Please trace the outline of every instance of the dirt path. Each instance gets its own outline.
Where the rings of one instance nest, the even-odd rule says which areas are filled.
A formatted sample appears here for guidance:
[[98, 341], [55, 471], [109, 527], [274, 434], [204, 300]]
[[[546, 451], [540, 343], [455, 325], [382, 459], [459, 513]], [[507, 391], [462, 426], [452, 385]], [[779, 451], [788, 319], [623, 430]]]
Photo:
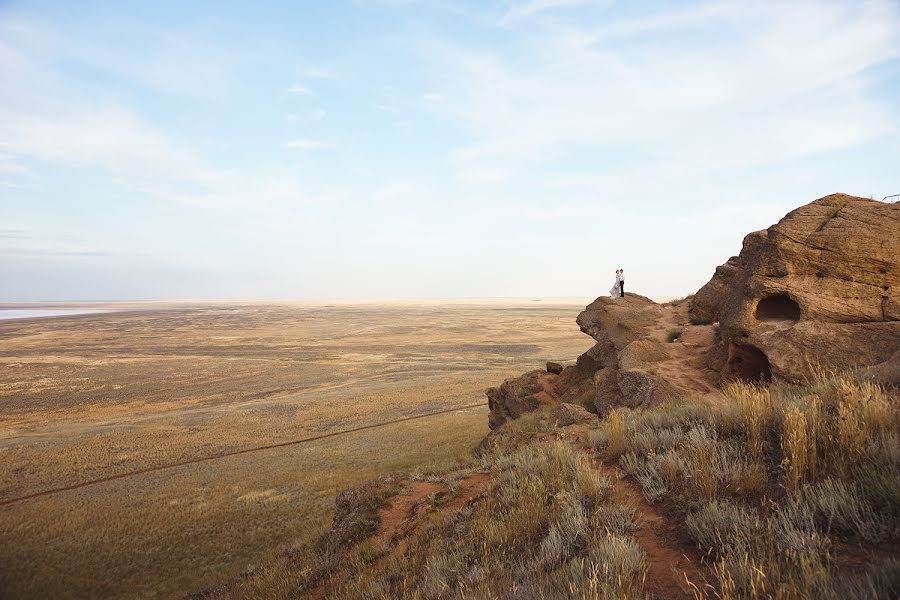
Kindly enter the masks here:
[[639, 528], [631, 533], [646, 555], [647, 573], [643, 589], [653, 595], [656, 600], [673, 600], [690, 599], [694, 597], [687, 582], [701, 587], [705, 577], [698, 552], [682, 535], [666, 524], [666, 520], [656, 507], [648, 503], [641, 492], [629, 482], [619, 478], [616, 466], [601, 464], [599, 468], [614, 484], [614, 489], [624, 503], [634, 509]]
[[[568, 442], [584, 453], [595, 467], [612, 482], [617, 499], [635, 511], [635, 519], [640, 528], [630, 533], [646, 554], [647, 573], [644, 583], [644, 590], [652, 595], [655, 600], [676, 600], [691, 599], [695, 597], [687, 581], [701, 589], [707, 578], [700, 554], [695, 547], [677, 527], [671, 526], [657, 507], [648, 503], [640, 489], [628, 480], [621, 478], [615, 465], [603, 463], [587, 441], [588, 430], [584, 425], [576, 424], [563, 428], [555, 437]], [[544, 442], [550, 442], [549, 435]]]
[[[448, 495], [450, 491], [446, 484], [421, 481], [412, 483], [407, 494], [395, 496], [390, 505], [380, 511], [381, 524], [377, 535], [386, 543], [390, 543], [396, 534], [406, 537], [415, 531], [418, 524], [418, 516], [429, 498]], [[486, 488], [491, 478], [491, 472], [475, 472], [460, 480], [458, 488], [447, 503], [438, 509], [441, 513], [448, 514], [461, 509], [468, 501], [477, 496]]]

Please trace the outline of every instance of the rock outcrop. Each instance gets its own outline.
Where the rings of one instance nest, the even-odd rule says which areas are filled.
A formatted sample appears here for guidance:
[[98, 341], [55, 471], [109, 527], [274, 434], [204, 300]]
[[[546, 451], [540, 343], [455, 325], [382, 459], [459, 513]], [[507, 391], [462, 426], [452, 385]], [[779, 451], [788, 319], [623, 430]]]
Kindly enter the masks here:
[[576, 319], [582, 331], [594, 338], [597, 343], [578, 358], [575, 365], [564, 368], [559, 374], [536, 370], [506, 381], [501, 386], [487, 390], [490, 409], [489, 425], [494, 429], [511, 419], [550, 403], [573, 403], [603, 415], [616, 406], [647, 406], [690, 393], [704, 393], [714, 388], [715, 376], [706, 369], [701, 350], [712, 342], [711, 330], [707, 342], [695, 344], [670, 344], [664, 342], [667, 329], [687, 321], [687, 313], [670, 305], [660, 305], [645, 297], [629, 293], [623, 298], [600, 297], [585, 308]]
[[716, 269], [714, 276], [692, 299], [689, 306], [676, 303], [661, 305], [631, 292], [622, 298], [599, 297], [576, 317], [581, 330], [597, 341], [573, 366], [529, 372], [488, 391], [491, 429], [547, 403], [567, 402], [587, 407], [603, 415], [616, 406], [647, 406], [681, 396], [711, 393], [721, 379], [767, 380], [773, 376], [797, 382], [809, 378], [818, 367], [836, 369], [860, 367], [872, 378], [884, 384], [900, 385], [900, 235], [900, 206], [835, 193], [792, 211], [771, 228], [746, 235], [741, 252]]
[[818, 366], [830, 368], [874, 367], [872, 372], [886, 383], [896, 383], [897, 368], [889, 363], [900, 347], [900, 206], [836, 193], [794, 210], [770, 228], [747, 235], [740, 254], [718, 267], [712, 279], [695, 295], [690, 308], [691, 322], [719, 321], [721, 340], [709, 353], [709, 364], [726, 378], [765, 379], [774, 376], [794, 381], [806, 380]]

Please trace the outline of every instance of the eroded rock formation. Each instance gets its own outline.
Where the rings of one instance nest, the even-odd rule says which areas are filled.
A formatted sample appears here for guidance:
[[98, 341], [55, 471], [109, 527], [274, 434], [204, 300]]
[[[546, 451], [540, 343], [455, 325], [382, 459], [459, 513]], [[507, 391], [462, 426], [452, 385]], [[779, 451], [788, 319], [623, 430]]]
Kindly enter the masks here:
[[501, 386], [487, 390], [491, 413], [488, 421], [492, 429], [544, 404], [560, 402], [578, 404], [602, 415], [617, 406], [646, 406], [691, 393], [704, 393], [714, 388], [716, 375], [706, 369], [703, 350], [712, 343], [712, 328], [708, 326], [688, 338], [694, 341], [675, 344], [665, 342], [666, 332], [669, 328], [687, 323], [687, 312], [672, 305], [660, 305], [643, 296], [627, 294], [625, 298], [598, 298], [576, 317], [581, 330], [596, 340], [596, 344], [578, 358], [575, 365], [564, 368], [559, 374], [537, 370], [506, 381]]
[[[488, 391], [491, 429], [547, 403], [574, 403], [602, 414], [617, 406], [646, 406], [680, 396], [711, 392], [722, 378], [805, 380], [819, 367], [837, 369], [859, 367], [882, 384], [900, 384], [900, 206], [839, 194], [832, 194], [792, 211], [771, 228], [746, 235], [741, 252], [717, 268], [711, 280], [696, 293], [689, 306], [674, 304], [659, 305], [642, 296], [628, 293], [624, 299], [598, 298], [576, 317], [581, 330], [595, 339], [597, 343], [568, 368], [548, 364], [548, 371], [532, 371]], [[677, 343], [666, 343], [673, 328], [678, 328]]]
[[900, 206], [836, 193], [794, 210], [770, 228], [747, 235], [740, 253], [718, 268], [710, 281], [695, 295], [690, 308], [692, 322], [720, 321], [721, 341], [709, 352], [709, 365], [727, 378], [739, 377], [747, 379], [777, 377], [795, 381], [806, 380], [817, 367], [836, 368], [873, 367], [872, 373], [886, 383], [896, 383], [898, 353], [900, 342]]

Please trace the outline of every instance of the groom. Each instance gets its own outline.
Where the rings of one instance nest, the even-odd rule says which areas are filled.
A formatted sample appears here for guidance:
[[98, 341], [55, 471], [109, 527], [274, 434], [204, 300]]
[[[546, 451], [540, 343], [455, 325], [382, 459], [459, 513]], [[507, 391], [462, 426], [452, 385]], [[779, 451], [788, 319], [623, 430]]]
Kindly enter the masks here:
[[624, 297], [624, 269], [620, 269], [619, 272], [619, 277], [618, 277], [620, 292], [620, 297]]

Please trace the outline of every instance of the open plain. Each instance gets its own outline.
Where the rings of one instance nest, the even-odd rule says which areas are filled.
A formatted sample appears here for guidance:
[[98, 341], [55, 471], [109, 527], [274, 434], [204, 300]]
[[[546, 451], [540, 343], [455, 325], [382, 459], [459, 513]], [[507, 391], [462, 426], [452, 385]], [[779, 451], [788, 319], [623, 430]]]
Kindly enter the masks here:
[[580, 304], [546, 301], [474, 301], [405, 303], [134, 305], [118, 312], [0, 322], [0, 596], [22, 598], [132, 597], [169, 598], [222, 583], [285, 549], [308, 540], [328, 526], [336, 492], [397, 468], [427, 471], [465, 458], [488, 430], [484, 388], [548, 360], [572, 361], [593, 343], [573, 325]]

